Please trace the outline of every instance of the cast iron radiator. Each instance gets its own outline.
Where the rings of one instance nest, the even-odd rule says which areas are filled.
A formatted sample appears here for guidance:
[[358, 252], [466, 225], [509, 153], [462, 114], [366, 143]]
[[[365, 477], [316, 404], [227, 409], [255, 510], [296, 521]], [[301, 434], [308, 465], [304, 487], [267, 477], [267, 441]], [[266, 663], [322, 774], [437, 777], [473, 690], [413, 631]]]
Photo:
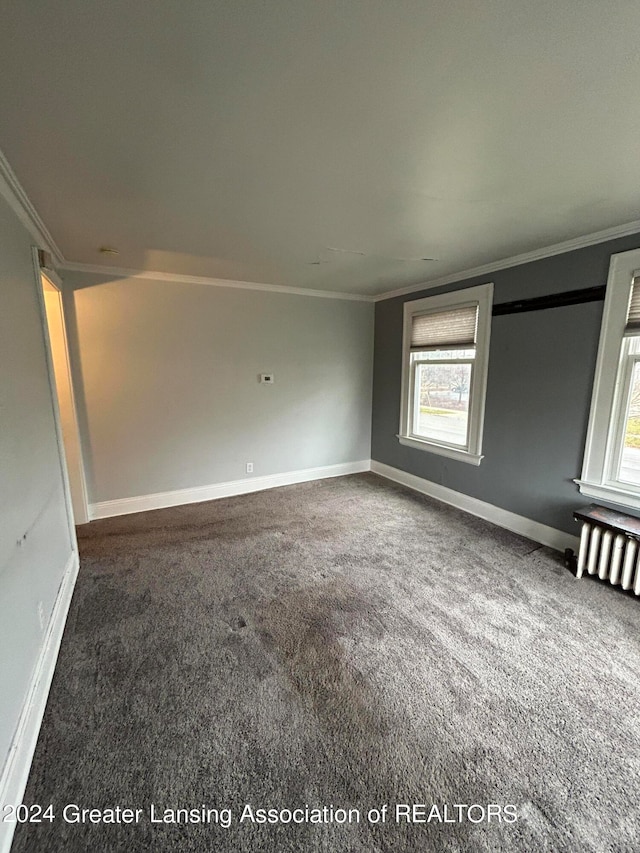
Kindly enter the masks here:
[[600, 579], [607, 580], [613, 585], [619, 585], [625, 590], [632, 590], [635, 595], [640, 595], [640, 519], [620, 513], [596, 505], [592, 505], [586, 509], [574, 511], [574, 518], [582, 523], [579, 552], [577, 562], [576, 576], [580, 579], [585, 571], [591, 575], [597, 574]]

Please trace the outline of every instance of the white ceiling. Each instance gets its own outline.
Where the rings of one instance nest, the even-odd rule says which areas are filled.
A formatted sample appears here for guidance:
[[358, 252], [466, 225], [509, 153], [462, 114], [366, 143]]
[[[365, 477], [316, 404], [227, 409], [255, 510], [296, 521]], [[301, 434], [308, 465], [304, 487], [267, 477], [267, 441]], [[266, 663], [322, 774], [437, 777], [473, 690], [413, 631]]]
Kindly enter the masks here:
[[[640, 3], [627, 0], [210, 0], [64, 0], [2, 0], [0, 40], [0, 147], [67, 259], [77, 262], [376, 295], [640, 218]], [[119, 248], [118, 258], [99, 255], [98, 248], [106, 244]]]

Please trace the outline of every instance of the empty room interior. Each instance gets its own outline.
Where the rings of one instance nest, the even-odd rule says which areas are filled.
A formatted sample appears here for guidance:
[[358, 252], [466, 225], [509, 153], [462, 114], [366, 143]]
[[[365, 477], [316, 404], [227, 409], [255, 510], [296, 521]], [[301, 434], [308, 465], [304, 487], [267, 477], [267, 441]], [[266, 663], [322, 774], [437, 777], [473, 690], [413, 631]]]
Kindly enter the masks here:
[[418, 853], [422, 851], [631, 853], [640, 849], [640, 116], [640, 5], [628, 2], [381, 0], [205, 0], [24, 2], [3, 4], [0, 49], [0, 853], [67, 851], [267, 851], [277, 853]]

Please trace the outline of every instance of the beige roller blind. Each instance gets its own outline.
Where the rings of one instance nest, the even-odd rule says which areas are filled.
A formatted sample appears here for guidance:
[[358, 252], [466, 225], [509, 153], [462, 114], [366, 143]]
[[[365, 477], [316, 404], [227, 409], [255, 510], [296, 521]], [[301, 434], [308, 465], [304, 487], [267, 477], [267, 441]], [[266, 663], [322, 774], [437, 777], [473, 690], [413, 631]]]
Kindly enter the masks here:
[[456, 349], [463, 349], [475, 346], [477, 322], [478, 306], [473, 305], [456, 309], [430, 313], [414, 315], [412, 319], [411, 350]]
[[640, 331], [640, 279], [634, 278], [633, 284], [631, 290], [631, 294], [625, 330], [625, 334], [638, 334]]

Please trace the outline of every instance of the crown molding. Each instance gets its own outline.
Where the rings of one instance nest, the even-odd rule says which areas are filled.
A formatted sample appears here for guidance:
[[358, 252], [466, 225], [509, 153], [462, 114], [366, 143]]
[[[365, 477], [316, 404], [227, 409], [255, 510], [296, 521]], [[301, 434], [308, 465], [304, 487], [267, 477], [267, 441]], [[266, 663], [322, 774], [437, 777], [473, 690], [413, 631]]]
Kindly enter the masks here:
[[0, 195], [2, 195], [35, 240], [39, 248], [44, 249], [51, 254], [55, 262], [56, 266], [60, 266], [64, 260], [63, 255], [37, 211], [31, 202], [12, 169], [2, 151], [0, 151]]
[[435, 279], [428, 279], [421, 283], [373, 295], [319, 290], [265, 283], [229, 280], [145, 270], [128, 269], [73, 262], [66, 259], [20, 183], [2, 151], [0, 149], [0, 192], [37, 243], [38, 247], [47, 250], [52, 256], [56, 268], [71, 271], [143, 279], [282, 293], [313, 297], [366, 302], [376, 302], [427, 290], [547, 258], [614, 239], [640, 233], [640, 219], [630, 222], [475, 267], [458, 271]]
[[282, 293], [313, 297], [366, 302], [374, 302], [374, 296], [368, 295], [319, 290], [255, 282], [238, 281], [144, 270], [128, 269], [89, 264], [75, 263], [66, 259], [26, 193], [2, 151], [0, 149], [0, 192], [34, 239], [38, 247], [47, 251], [51, 254], [56, 269], [61, 270], [119, 276], [123, 277], [251, 290]]
[[471, 278], [488, 274], [512, 267], [543, 259], [593, 245], [613, 239], [640, 233], [640, 220], [634, 221], [568, 240], [528, 252], [506, 258], [473, 268], [464, 270], [418, 284], [379, 294], [372, 298], [376, 302], [426, 290]]
[[220, 287], [292, 294], [302, 296], [368, 302], [374, 302], [374, 296], [368, 295], [310, 289], [282, 285], [212, 278], [154, 271], [122, 268], [72, 262], [64, 260], [59, 268], [66, 271], [139, 279]]

